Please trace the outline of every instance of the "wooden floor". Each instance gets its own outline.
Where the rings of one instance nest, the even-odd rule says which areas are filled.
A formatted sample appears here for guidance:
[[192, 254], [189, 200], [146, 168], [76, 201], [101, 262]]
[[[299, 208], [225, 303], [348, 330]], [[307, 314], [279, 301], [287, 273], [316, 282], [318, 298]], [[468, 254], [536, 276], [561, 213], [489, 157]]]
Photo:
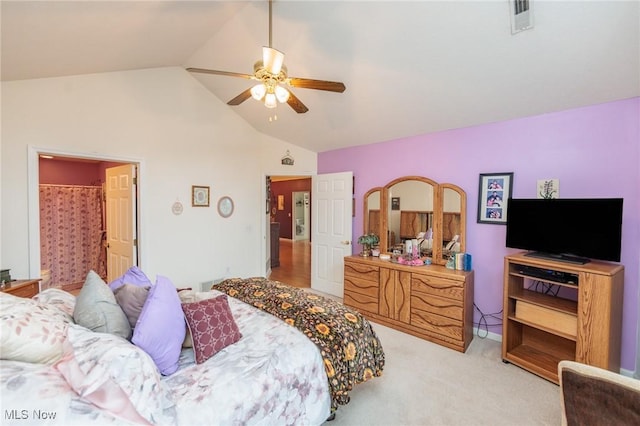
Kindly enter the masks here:
[[280, 250], [279, 254], [280, 266], [272, 268], [270, 279], [280, 281], [291, 286], [305, 288], [310, 288], [311, 284], [310, 278], [311, 276], [311, 245], [309, 240], [293, 240], [280, 238]]

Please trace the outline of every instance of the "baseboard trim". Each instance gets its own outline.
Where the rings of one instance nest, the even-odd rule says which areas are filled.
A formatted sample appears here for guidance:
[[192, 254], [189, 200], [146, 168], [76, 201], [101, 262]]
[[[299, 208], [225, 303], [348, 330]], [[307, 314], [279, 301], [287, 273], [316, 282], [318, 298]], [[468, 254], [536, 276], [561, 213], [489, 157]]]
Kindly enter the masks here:
[[486, 331], [482, 331], [480, 335], [478, 333], [478, 328], [474, 326], [474, 330], [473, 333], [475, 337], [481, 338], [485, 338], [499, 342], [502, 342], [502, 336], [499, 334], [491, 332]]

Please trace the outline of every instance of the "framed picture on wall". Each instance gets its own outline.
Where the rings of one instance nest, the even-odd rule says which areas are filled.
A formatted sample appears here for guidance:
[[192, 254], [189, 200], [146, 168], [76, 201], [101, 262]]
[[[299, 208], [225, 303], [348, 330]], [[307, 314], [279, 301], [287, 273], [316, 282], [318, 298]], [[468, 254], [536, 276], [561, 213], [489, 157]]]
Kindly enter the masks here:
[[500, 224], [505, 225], [507, 220], [508, 204], [508, 200], [512, 194], [513, 172], [508, 172], [504, 173], [490, 173], [480, 174], [479, 179], [478, 214], [477, 219], [477, 223]]
[[210, 203], [209, 186], [202, 186], [192, 185], [192, 207], [209, 207]]
[[394, 210], [400, 210], [400, 198], [398, 197], [392, 197], [391, 200], [391, 209]]

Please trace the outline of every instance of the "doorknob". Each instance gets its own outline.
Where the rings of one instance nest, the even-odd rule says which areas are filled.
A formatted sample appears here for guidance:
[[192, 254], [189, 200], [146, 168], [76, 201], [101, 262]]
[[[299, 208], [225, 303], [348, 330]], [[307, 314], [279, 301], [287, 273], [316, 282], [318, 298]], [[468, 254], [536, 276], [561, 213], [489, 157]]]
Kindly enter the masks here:
[[341, 244], [345, 245], [349, 245], [352, 243], [348, 240], [343, 240], [345, 241], [341, 241]]

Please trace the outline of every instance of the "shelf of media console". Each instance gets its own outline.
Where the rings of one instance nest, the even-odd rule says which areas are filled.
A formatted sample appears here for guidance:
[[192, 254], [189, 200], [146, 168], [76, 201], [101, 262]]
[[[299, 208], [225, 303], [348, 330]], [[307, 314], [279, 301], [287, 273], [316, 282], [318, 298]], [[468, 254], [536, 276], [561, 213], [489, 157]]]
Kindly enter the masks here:
[[575, 288], [579, 286], [576, 278], [574, 282], [566, 282], [558, 280], [554, 280], [549, 277], [544, 277], [532, 275], [526, 273], [515, 271], [511, 271], [509, 274], [513, 276], [517, 276], [523, 278], [546, 283], [556, 285], [562, 286], [570, 288]]
[[572, 315], [577, 315], [577, 302], [573, 300], [557, 296], [549, 295], [540, 292], [529, 290], [519, 287], [512, 290], [509, 295], [509, 299], [519, 300], [554, 311]]

